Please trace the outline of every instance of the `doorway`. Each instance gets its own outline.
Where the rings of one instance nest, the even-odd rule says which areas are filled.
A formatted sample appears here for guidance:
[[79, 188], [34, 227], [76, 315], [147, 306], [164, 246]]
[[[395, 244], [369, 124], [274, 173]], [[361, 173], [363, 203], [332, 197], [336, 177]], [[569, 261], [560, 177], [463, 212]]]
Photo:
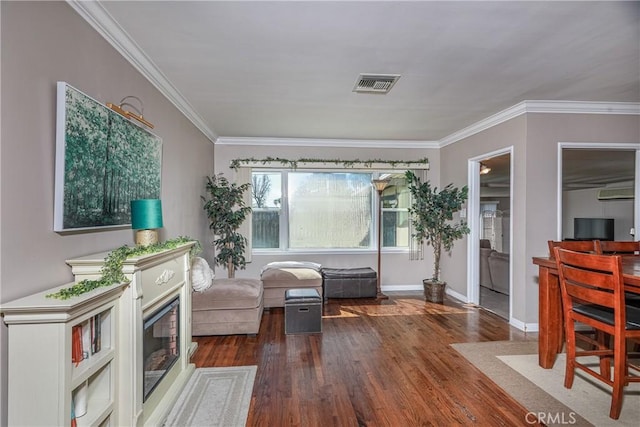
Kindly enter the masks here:
[[468, 249], [469, 257], [469, 274], [468, 289], [469, 301], [509, 321], [511, 309], [511, 247], [512, 173], [512, 148], [491, 153], [469, 160], [469, 226], [471, 230]]
[[638, 184], [640, 177], [640, 146], [636, 144], [623, 144], [559, 143], [558, 218], [559, 218], [557, 235], [558, 240], [581, 238], [574, 228], [574, 222], [595, 218], [606, 218], [614, 224], [610, 236], [598, 236], [599, 238], [619, 240], [638, 240], [637, 230], [640, 214], [637, 208], [638, 195], [640, 191]]

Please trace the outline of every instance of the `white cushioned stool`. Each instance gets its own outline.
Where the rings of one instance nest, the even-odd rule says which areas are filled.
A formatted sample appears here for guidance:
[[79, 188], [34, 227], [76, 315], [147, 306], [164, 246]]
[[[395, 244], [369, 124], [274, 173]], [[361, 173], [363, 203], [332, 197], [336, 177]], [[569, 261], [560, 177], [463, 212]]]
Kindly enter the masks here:
[[289, 289], [295, 289], [306, 288], [315, 289], [322, 299], [322, 274], [320, 273], [321, 265], [310, 262], [301, 262], [290, 261], [286, 262], [274, 262], [266, 265], [262, 270], [261, 277], [264, 289], [264, 308], [279, 307], [284, 307], [285, 291]]
[[248, 334], [258, 334], [263, 311], [263, 287], [260, 279], [234, 278], [232, 279], [214, 279], [211, 286], [203, 292], [192, 292], [192, 336]]

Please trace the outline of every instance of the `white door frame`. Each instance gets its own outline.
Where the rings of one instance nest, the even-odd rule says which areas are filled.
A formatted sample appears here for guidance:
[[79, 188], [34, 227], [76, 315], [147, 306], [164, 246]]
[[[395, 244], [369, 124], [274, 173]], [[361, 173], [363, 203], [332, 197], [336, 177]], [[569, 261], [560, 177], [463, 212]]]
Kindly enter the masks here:
[[563, 176], [563, 160], [562, 153], [564, 148], [573, 149], [590, 149], [595, 150], [599, 149], [616, 150], [635, 150], [635, 176], [634, 189], [635, 195], [634, 222], [633, 226], [637, 232], [633, 240], [640, 240], [638, 228], [640, 227], [640, 210], [638, 207], [638, 200], [640, 200], [640, 144], [636, 143], [599, 143], [595, 142], [591, 143], [581, 142], [558, 142], [557, 169], [557, 174], [558, 178], [557, 187], [557, 225], [556, 240], [562, 240], [563, 196], [562, 188]]
[[[467, 241], [467, 303], [479, 304], [479, 261], [480, 217], [480, 162], [485, 159], [506, 154], [510, 154], [510, 194], [509, 253], [513, 254], [513, 241], [514, 237], [513, 228], [513, 208], [514, 200], [513, 196], [514, 180], [514, 147], [511, 146], [501, 149], [468, 159], [468, 185], [469, 191], [467, 220], [470, 231]], [[513, 260], [513, 256], [510, 256], [509, 265], [509, 322], [511, 319], [512, 306]]]

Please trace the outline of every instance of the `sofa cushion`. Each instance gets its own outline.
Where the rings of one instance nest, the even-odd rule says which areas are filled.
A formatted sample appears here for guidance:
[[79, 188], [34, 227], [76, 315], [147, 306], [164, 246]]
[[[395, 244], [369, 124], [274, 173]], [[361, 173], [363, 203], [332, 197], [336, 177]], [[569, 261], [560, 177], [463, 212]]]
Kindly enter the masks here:
[[309, 268], [318, 271], [320, 271], [322, 267], [321, 264], [313, 262], [307, 261], [283, 261], [281, 262], [272, 262], [262, 267], [261, 273], [265, 273], [263, 272], [270, 269], [293, 268]]
[[257, 279], [235, 278], [231, 279], [213, 279], [212, 286], [203, 292], [196, 292], [192, 294], [192, 311], [215, 310], [245, 309], [258, 307], [262, 304], [263, 292], [262, 282]]
[[303, 287], [307, 286], [312, 287], [322, 285], [322, 277], [321, 273], [314, 269], [308, 268], [271, 268], [263, 271], [261, 277], [265, 288], [271, 288], [275, 287], [279, 288], [294, 287]]

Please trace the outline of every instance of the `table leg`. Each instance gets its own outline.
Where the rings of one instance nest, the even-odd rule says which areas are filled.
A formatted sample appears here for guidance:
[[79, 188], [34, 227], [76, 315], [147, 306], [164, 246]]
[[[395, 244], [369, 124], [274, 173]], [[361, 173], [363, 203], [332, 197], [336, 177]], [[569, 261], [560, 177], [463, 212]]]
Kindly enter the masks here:
[[539, 365], [544, 368], [548, 369], [552, 368], [555, 362], [557, 354], [562, 350], [563, 329], [561, 301], [560, 289], [557, 275], [551, 273], [548, 268], [540, 266], [539, 273]]

